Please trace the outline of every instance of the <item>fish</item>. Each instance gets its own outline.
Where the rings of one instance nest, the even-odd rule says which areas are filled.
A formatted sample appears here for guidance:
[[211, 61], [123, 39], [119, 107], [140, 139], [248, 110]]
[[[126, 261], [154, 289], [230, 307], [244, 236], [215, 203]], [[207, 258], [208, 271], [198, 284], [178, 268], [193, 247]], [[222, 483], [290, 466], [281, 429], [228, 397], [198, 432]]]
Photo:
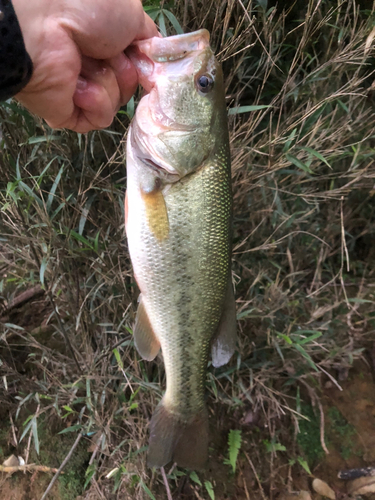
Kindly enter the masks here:
[[135, 278], [141, 292], [133, 330], [135, 346], [143, 359], [152, 361], [161, 349], [166, 373], [166, 390], [151, 419], [147, 462], [150, 467], [162, 467], [171, 461], [193, 470], [205, 468], [208, 458], [209, 429], [205, 395], [205, 382], [210, 350], [213, 366], [218, 367], [228, 362], [236, 348], [236, 309], [231, 273], [232, 193], [229, 139], [222, 69], [210, 47], [208, 31], [204, 29], [188, 34], [137, 41], [127, 49], [127, 54], [136, 68], [140, 82], [145, 92], [139, 103], [128, 131], [126, 160], [127, 168], [127, 188], [125, 202], [125, 225], [130, 256]]

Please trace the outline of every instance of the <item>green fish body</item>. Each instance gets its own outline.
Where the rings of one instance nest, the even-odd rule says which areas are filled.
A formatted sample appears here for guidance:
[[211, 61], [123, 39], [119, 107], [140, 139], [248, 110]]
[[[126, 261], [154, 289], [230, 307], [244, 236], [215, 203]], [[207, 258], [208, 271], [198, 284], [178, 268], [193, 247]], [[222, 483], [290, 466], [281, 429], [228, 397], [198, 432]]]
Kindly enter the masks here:
[[210, 348], [214, 366], [220, 366], [228, 361], [234, 351], [236, 338], [235, 305], [230, 271], [232, 201], [229, 144], [221, 69], [208, 44], [208, 31], [202, 30], [195, 33], [162, 39], [155, 38], [137, 43], [129, 54], [139, 73], [141, 83], [149, 92], [140, 102], [128, 135], [127, 158], [128, 183], [126, 205], [126, 228], [130, 254], [135, 276], [141, 292], [134, 332], [135, 345], [143, 358], [151, 360], [162, 350], [167, 380], [166, 392], [151, 421], [148, 460], [150, 466], [160, 467], [172, 460], [185, 467], [201, 468], [207, 460], [208, 438], [208, 423], [205, 402], [205, 379]]

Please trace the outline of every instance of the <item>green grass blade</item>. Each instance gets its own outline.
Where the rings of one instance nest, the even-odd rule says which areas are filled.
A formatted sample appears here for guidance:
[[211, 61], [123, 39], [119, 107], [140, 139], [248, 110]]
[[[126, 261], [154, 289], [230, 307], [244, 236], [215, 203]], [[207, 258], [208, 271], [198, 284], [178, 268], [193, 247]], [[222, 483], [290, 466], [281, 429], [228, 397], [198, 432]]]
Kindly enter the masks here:
[[267, 105], [247, 105], [245, 106], [241, 106], [230, 108], [228, 111], [228, 115], [234, 115], [244, 113], [266, 109], [271, 107], [273, 106]]

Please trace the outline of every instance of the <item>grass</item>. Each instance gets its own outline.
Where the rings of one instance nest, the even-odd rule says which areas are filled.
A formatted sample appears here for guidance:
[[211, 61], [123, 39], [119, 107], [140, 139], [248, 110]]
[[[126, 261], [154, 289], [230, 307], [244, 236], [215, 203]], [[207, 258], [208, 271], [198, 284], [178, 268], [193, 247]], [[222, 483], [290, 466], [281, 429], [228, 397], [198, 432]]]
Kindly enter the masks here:
[[[350, 369], [355, 359], [363, 358], [374, 331], [374, 151], [375, 147], [374, 78], [374, 11], [371, 2], [299, 1], [289, 4], [260, 1], [190, 3], [181, 0], [173, 4], [145, 3], [169, 34], [175, 33], [174, 19], [187, 31], [206, 27], [224, 68], [231, 135], [233, 183], [235, 205], [233, 270], [236, 289], [239, 335], [238, 351], [228, 366], [208, 372], [207, 385], [211, 423], [216, 435], [211, 447], [211, 471], [193, 476], [181, 469], [166, 472], [175, 497], [223, 499], [240, 488], [235, 481], [251, 462], [266, 493], [273, 490], [275, 462], [288, 453], [296, 461], [299, 456], [289, 429], [294, 429], [301, 447], [303, 433], [316, 440], [309, 425], [305, 433], [299, 390], [316, 406], [321, 384]], [[23, 421], [16, 413], [21, 401], [38, 422], [45, 415], [60, 428], [83, 434], [91, 452], [86, 497], [99, 489], [106, 498], [166, 498], [161, 475], [146, 469], [147, 423], [162, 393], [164, 374], [161, 360], [149, 363], [140, 360], [134, 349], [131, 331], [138, 298], [129, 260], [123, 226], [123, 198], [126, 180], [123, 138], [133, 112], [131, 104], [119, 113], [110, 129], [81, 136], [67, 131], [53, 131], [12, 101], [1, 105], [2, 149], [0, 159], [0, 306], [3, 310], [0, 338], [0, 399], [6, 415], [11, 414], [22, 434]], [[228, 458], [228, 433], [237, 429], [243, 432], [235, 472], [225, 462]], [[21, 292], [40, 285], [45, 293], [17, 310], [7, 307]], [[48, 440], [40, 436], [40, 451], [48, 445]], [[174, 17], [165, 16], [160, 8], [172, 13]]]

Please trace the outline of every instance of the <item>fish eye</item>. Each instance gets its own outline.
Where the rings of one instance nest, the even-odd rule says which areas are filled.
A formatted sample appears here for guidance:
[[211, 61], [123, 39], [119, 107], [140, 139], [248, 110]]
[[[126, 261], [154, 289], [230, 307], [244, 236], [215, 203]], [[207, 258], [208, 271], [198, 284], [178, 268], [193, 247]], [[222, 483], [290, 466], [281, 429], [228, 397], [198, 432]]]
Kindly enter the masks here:
[[211, 75], [202, 75], [197, 79], [196, 83], [198, 91], [203, 94], [207, 94], [212, 88], [214, 84], [214, 81]]

